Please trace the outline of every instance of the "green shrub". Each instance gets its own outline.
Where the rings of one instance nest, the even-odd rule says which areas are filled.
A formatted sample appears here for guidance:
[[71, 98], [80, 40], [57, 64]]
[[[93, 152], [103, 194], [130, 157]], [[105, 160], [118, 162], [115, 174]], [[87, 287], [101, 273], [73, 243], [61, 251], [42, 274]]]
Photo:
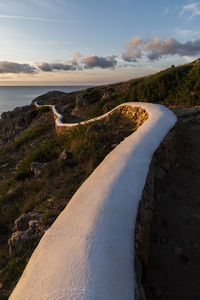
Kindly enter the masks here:
[[95, 90], [95, 88], [91, 88], [84, 90], [82, 93], [82, 94], [84, 98], [87, 102], [88, 104], [92, 104], [98, 102], [101, 98], [102, 95], [98, 92], [100, 91]]
[[13, 202], [20, 197], [23, 191], [23, 189], [21, 185], [17, 185], [19, 186], [14, 187], [12, 191], [8, 192], [7, 190], [7, 193], [3, 194], [4, 195], [0, 197], [0, 204], [8, 204]]
[[44, 107], [35, 108], [32, 110], [31, 111], [29, 114], [31, 120], [37, 117], [37, 116], [50, 111], [50, 108], [48, 106], [44, 106]]
[[103, 114], [103, 106], [101, 104], [97, 103], [97, 104], [90, 108], [87, 112], [84, 118], [86, 120], [99, 116]]
[[57, 213], [51, 210], [47, 210], [49, 211], [46, 211], [42, 218], [42, 223], [46, 226], [47, 226], [53, 223], [55, 220], [57, 216]]
[[[3, 282], [10, 283], [8, 282], [12, 282], [13, 287], [14, 287], [14, 283], [16, 283], [16, 281], [22, 273], [26, 265], [26, 260], [22, 257], [17, 257], [10, 260], [7, 266], [4, 270]], [[1, 275], [2, 277], [2, 274]]]
[[76, 102], [77, 101], [73, 100], [68, 104], [67, 108], [67, 112], [70, 112], [75, 108]]
[[53, 128], [53, 124], [51, 123], [45, 123], [42, 125], [38, 125], [33, 127], [29, 130], [21, 137], [12, 143], [10, 147], [13, 148], [18, 148], [30, 140], [31, 140], [43, 134]]

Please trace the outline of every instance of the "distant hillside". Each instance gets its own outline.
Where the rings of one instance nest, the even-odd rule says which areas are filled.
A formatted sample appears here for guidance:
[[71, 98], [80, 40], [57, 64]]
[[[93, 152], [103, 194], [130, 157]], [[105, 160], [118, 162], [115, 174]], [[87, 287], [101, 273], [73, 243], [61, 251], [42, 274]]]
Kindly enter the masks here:
[[[91, 118], [106, 112], [121, 103], [134, 101], [159, 103], [168, 106], [176, 105], [177, 106], [190, 106], [200, 104], [200, 59], [194, 60], [194, 62], [176, 67], [173, 65], [169, 68], [156, 74], [140, 78], [130, 80], [125, 82], [91, 88], [81, 92], [75, 92], [67, 94], [65, 93], [57, 93], [53, 92], [51, 98], [51, 93], [39, 97], [38, 100], [44, 103], [56, 104], [62, 108], [62, 112], [69, 114], [72, 114], [83, 119]], [[76, 103], [77, 95], [80, 95], [83, 99], [84, 104], [82, 107]]]

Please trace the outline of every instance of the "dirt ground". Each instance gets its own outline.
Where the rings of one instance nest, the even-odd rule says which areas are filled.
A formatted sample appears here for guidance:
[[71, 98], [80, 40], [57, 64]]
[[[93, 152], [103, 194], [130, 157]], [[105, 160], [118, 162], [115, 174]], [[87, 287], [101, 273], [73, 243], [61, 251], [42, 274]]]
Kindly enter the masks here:
[[147, 300], [153, 300], [157, 299], [164, 300], [200, 300], [200, 110], [178, 109], [174, 111], [178, 117], [177, 141], [176, 158], [174, 163], [167, 175], [158, 183], [154, 206], [154, 215], [151, 234], [151, 246], [149, 263], [144, 272], [143, 284], [144, 284]]

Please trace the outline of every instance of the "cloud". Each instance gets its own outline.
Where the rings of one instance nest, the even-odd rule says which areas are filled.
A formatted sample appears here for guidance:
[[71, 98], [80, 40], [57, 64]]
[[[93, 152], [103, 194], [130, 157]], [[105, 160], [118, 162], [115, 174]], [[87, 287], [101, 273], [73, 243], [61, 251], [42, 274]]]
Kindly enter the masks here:
[[56, 63], [49, 63], [51, 64], [44, 62], [43, 62], [38, 65], [38, 67], [39, 69], [45, 72], [51, 72], [56, 70], [57, 71], [72, 71], [76, 70], [76, 67], [72, 65], [68, 64]]
[[76, 58], [80, 58], [81, 56], [80, 52], [78, 51], [74, 51], [73, 53], [73, 57]]
[[142, 55], [142, 50], [139, 48], [135, 48], [137, 49], [133, 48], [133, 49], [130, 48], [122, 54], [122, 57], [125, 61], [130, 62], [135, 62], [140, 58], [141, 58], [143, 54]]
[[61, 71], [71, 71], [87, 69], [98, 68], [106, 69], [107, 68], [113, 68], [117, 65], [116, 56], [117, 55], [111, 54], [106, 57], [101, 57], [94, 55], [86, 57], [80, 58], [82, 57], [80, 53], [81, 52], [75, 51], [73, 54], [73, 58], [69, 60], [66, 61], [66, 63], [52, 63], [42, 62], [38, 64], [38, 68], [42, 71], [46, 72]]
[[69, 60], [66, 61], [74, 66], [78, 66], [78, 62], [81, 56], [80, 52], [78, 51], [74, 51], [73, 54], [73, 58]]
[[181, 45], [181, 44], [177, 42], [174, 38], [170, 38], [165, 40], [160, 40], [159, 38], [155, 37], [150, 40], [142, 45], [143, 50], [149, 53], [148, 55], [149, 59], [153, 60], [168, 54], [178, 54], [177, 52]]
[[176, 34], [177, 34], [185, 38], [191, 38], [191, 37], [196, 39], [199, 38], [200, 38], [200, 31], [188, 30], [189, 29], [180, 28], [176, 28], [175, 30]]
[[166, 7], [163, 12], [163, 16], [164, 15], [168, 14], [169, 10], [169, 9], [170, 8]]
[[[126, 43], [127, 48], [123, 54], [122, 53], [122, 57], [125, 61], [130, 62], [134, 62], [141, 58], [145, 55], [151, 60], [157, 60], [162, 57], [169, 55], [190, 56], [196, 56], [200, 54], [200, 39], [197, 39], [193, 41], [188, 41], [184, 43], [182, 43], [178, 41], [172, 37], [164, 40], [159, 39], [161, 38], [154, 37], [144, 42], [143, 41], [139, 42], [139, 38], [137, 38], [138, 42], [133, 42], [132, 47], [131, 46], [131, 42]], [[131, 41], [137, 41], [133, 39], [132, 39]]]
[[76, 21], [64, 20], [58, 19], [42, 18], [35, 17], [23, 16], [10, 15], [6, 15], [0, 14], [0, 18], [13, 19], [18, 19], [34, 21], [50, 22], [63, 23], [77, 23]]
[[66, 62], [74, 66], [78, 66], [78, 59], [77, 58], [73, 58], [66, 61]]
[[0, 73], [22, 73], [31, 74], [36, 73], [36, 68], [28, 64], [21, 64], [13, 62], [4, 61], [0, 61]]
[[106, 57], [101, 57], [94, 55], [86, 57], [85, 57], [80, 61], [84, 64], [86, 69], [91, 69], [97, 67], [104, 69], [109, 68], [115, 68], [117, 64], [117, 62], [115, 58], [110, 57], [104, 58]]
[[141, 37], [137, 36], [134, 37], [125, 44], [127, 48], [136, 49], [138, 46], [142, 44], [143, 40]]
[[108, 57], [106, 58], [113, 59], [117, 58], [117, 56], [113, 54], [110, 54], [106, 56]]
[[196, 2], [193, 2], [193, 3], [186, 5], [183, 6], [180, 12], [180, 16], [187, 14], [188, 16], [188, 20], [190, 20], [196, 16], [200, 16], [200, 4]]
[[135, 36], [129, 41], [125, 44], [125, 45], [127, 49], [122, 55], [122, 57], [125, 61], [130, 62], [134, 62], [138, 59], [142, 57], [142, 52], [140, 48], [138, 47], [143, 43], [143, 39], [140, 37], [139, 36]]
[[143, 44], [143, 49], [148, 52], [149, 52], [148, 56], [150, 60], [154, 60], [162, 57], [166, 55], [193, 56], [199, 55], [200, 53], [200, 39], [198, 39], [194, 41], [190, 41], [183, 43], [178, 42], [175, 38], [170, 38], [165, 40], [161, 40], [158, 38], [153, 38], [147, 43]]

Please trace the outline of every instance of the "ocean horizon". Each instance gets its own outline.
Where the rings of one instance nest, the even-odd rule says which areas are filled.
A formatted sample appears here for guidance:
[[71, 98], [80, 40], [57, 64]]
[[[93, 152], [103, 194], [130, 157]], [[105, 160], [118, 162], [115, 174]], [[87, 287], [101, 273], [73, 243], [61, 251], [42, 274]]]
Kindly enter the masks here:
[[2, 113], [6, 111], [10, 111], [17, 107], [28, 105], [30, 104], [33, 99], [39, 96], [48, 92], [49, 91], [58, 91], [67, 92], [80, 91], [88, 88], [93, 86], [82, 86], [79, 85], [75, 86], [0, 86], [0, 117]]

